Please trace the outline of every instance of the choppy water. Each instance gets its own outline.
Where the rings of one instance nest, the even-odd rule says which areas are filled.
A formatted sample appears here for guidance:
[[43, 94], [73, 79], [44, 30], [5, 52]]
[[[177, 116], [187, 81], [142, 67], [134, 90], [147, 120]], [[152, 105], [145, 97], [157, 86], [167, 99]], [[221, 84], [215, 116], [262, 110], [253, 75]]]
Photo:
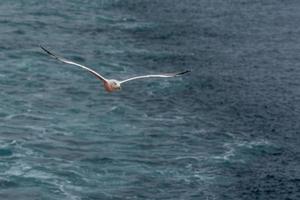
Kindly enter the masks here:
[[[300, 141], [299, 137], [300, 103], [300, 2], [295, 0], [238, 1], [182, 0], [81, 0], [68, 1], [56, 0], [1, 0], [0, 8], [0, 199], [83, 199], [203, 199], [208, 200], [231, 199], [300, 199]], [[108, 94], [94, 77], [78, 68], [60, 63], [44, 54], [39, 48], [40, 43], [58, 54], [90, 66], [108, 77], [123, 78], [146, 73], [175, 71], [190, 68], [192, 73], [183, 77], [156, 81], [148, 80], [133, 81], [123, 86], [123, 90], [118, 93]]]

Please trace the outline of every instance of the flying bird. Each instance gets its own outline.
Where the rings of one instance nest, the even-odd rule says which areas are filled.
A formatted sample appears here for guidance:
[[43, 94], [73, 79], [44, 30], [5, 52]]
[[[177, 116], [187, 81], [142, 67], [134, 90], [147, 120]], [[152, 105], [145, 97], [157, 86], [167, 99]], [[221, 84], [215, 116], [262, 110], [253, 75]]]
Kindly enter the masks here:
[[126, 82], [138, 79], [149, 78], [167, 78], [179, 76], [187, 73], [191, 71], [187, 70], [179, 72], [171, 73], [167, 73], [152, 75], [148, 75], [138, 76], [127, 79], [121, 81], [113, 79], [107, 79], [103, 76], [98, 73], [92, 69], [83, 65], [77, 63], [56, 55], [51, 52], [42, 46], [40, 46], [42, 50], [44, 50], [47, 54], [56, 59], [64, 63], [77, 66], [82, 68], [88, 71], [92, 74], [97, 78], [102, 81], [107, 92], [112, 92], [117, 91], [121, 89], [121, 85]]

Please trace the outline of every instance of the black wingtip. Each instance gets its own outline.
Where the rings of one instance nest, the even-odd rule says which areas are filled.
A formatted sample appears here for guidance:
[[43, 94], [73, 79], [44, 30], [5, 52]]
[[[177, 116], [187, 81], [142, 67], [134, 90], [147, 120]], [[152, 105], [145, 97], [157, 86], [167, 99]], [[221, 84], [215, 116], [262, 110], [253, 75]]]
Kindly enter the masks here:
[[40, 48], [44, 51], [49, 55], [54, 58], [61, 61], [61, 58], [60, 58], [54, 54], [52, 53], [41, 45], [40, 44]]
[[43, 50], [48, 54], [54, 56], [51, 52], [46, 49], [41, 45], [39, 45], [42, 50]]
[[187, 71], [180, 72], [176, 74], [178, 76], [191, 72], [191, 70], [185, 70]]

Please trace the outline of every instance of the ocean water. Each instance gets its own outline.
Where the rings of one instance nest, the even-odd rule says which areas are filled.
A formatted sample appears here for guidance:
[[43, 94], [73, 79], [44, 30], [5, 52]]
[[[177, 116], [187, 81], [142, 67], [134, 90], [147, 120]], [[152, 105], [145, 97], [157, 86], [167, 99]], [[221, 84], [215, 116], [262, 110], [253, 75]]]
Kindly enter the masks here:
[[[242, 0], [77, 0], [70, 1], [56, 0], [0, 0], [0, 199], [11, 200], [19, 199], [26, 200], [40, 199], [59, 200], [126, 199], [239, 200], [267, 199], [286, 200], [300, 199], [300, 28], [300, 1], [268, 0], [264, 1]], [[107, 77], [118, 79], [158, 72], [170, 72], [188, 69], [193, 71], [185, 76], [169, 79], [145, 79], [124, 84], [121, 91], [116, 93], [106, 93], [100, 82], [88, 73], [77, 67], [61, 63], [49, 57], [38, 46], [43, 45], [57, 54], [91, 67]]]

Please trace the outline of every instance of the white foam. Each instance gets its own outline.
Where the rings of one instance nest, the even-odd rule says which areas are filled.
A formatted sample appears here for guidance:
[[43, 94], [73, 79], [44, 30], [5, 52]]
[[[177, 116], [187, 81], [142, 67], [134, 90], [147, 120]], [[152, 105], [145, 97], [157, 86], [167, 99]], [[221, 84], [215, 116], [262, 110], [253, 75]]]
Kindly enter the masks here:
[[23, 162], [19, 162], [17, 163], [11, 167], [6, 171], [5, 170], [5, 175], [16, 176], [22, 176], [31, 169], [33, 169], [29, 165]]

